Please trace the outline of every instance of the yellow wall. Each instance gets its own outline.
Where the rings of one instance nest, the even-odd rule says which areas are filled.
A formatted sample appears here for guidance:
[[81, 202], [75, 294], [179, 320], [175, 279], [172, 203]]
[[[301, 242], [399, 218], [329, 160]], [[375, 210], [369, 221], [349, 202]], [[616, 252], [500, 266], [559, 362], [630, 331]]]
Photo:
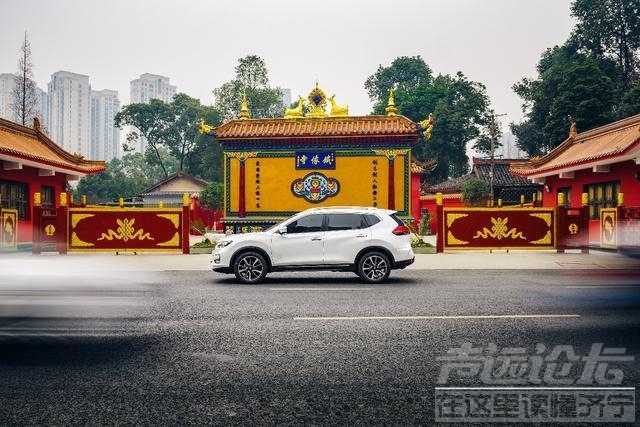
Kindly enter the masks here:
[[[353, 156], [341, 156], [340, 151], [335, 151], [336, 169], [317, 170], [295, 169], [295, 154], [285, 157], [258, 157], [250, 158], [245, 161], [246, 210], [249, 216], [251, 212], [271, 213], [300, 211], [311, 207], [343, 205], [373, 206], [372, 186], [373, 160], [377, 160], [378, 183], [377, 206], [386, 209], [388, 202], [388, 159], [384, 156], [369, 155]], [[328, 197], [318, 203], [312, 203], [301, 197], [296, 197], [291, 190], [292, 182], [313, 172], [319, 172], [330, 178], [337, 179], [341, 188], [336, 196]], [[407, 156], [400, 155], [395, 158], [395, 209], [399, 211], [405, 210], [405, 166]], [[238, 212], [239, 167], [240, 163], [238, 159], [231, 157], [225, 178], [230, 181], [230, 205], [227, 210], [233, 212]], [[260, 162], [260, 206], [258, 209], [255, 195], [256, 189], [256, 162]]]

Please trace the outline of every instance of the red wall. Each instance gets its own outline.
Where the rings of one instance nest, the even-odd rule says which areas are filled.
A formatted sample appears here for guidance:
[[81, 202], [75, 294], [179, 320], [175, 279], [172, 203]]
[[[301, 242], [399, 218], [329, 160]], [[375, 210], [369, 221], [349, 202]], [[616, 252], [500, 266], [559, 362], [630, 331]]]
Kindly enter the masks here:
[[[435, 198], [431, 198], [428, 200], [420, 200], [421, 209], [427, 209], [432, 217], [430, 223], [431, 234], [437, 234], [437, 227], [436, 206], [437, 206]], [[449, 198], [444, 194], [443, 201], [443, 206], [448, 208], [457, 207], [465, 207], [464, 203], [461, 201], [459, 197]]]
[[[626, 206], [640, 206], [640, 180], [636, 179], [636, 174], [640, 173], [640, 165], [636, 165], [633, 160], [629, 160], [623, 162], [611, 165], [610, 172], [602, 173], [595, 173], [590, 169], [575, 171], [573, 179], [560, 179], [558, 175], [546, 177], [545, 184], [551, 188], [549, 192], [543, 190], [543, 198], [542, 202], [544, 207], [554, 207], [557, 203], [557, 195], [559, 189], [571, 187], [570, 204], [571, 207], [581, 207], [581, 196], [584, 191], [584, 186], [588, 184], [604, 183], [616, 181], [620, 181], [620, 190], [624, 195], [624, 202]], [[599, 220], [591, 220], [589, 226], [589, 242], [599, 244], [600, 236]]]
[[32, 241], [32, 223], [31, 219], [33, 216], [33, 197], [36, 192], [41, 192], [41, 187], [44, 186], [54, 187], [56, 196], [55, 204], [59, 207], [59, 194], [66, 190], [66, 174], [57, 174], [53, 176], [48, 176], [42, 177], [37, 175], [39, 169], [25, 166], [20, 170], [4, 170], [0, 169], [0, 179], [24, 183], [28, 183], [29, 193], [29, 206], [30, 212], [28, 220], [19, 220], [18, 225], [18, 243], [27, 243]]

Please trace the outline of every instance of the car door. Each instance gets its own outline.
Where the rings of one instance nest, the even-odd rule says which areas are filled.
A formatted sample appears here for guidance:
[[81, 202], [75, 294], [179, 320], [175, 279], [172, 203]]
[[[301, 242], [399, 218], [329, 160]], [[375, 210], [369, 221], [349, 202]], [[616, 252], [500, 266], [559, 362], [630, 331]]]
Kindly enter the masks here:
[[327, 220], [325, 236], [325, 264], [349, 264], [353, 263], [357, 254], [364, 248], [370, 245], [371, 237], [371, 232], [362, 214], [354, 213], [331, 213], [327, 215]]
[[324, 215], [320, 213], [314, 213], [301, 217], [287, 225], [287, 232], [282, 234], [277, 232], [273, 234], [272, 243], [272, 260], [274, 266], [295, 265], [319, 265], [323, 263], [324, 245], [324, 231], [323, 227]]

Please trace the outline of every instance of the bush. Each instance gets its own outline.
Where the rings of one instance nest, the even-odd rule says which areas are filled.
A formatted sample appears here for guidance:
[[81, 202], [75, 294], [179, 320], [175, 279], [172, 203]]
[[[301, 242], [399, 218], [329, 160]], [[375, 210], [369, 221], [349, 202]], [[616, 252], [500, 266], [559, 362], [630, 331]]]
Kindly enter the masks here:
[[421, 217], [418, 226], [420, 235], [427, 235], [431, 234], [430, 224], [432, 217], [431, 213], [427, 210]]
[[465, 182], [462, 187], [462, 201], [469, 206], [481, 206], [485, 205], [487, 200], [490, 198], [491, 190], [490, 184], [483, 180], [472, 178]]

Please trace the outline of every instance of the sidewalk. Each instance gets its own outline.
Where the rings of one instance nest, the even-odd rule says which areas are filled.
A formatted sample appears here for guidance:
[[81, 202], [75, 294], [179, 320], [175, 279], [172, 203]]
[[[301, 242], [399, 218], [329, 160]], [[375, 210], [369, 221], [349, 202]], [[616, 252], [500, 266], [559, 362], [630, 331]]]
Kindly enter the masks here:
[[[561, 255], [553, 251], [521, 251], [501, 251], [464, 251], [435, 254], [417, 254], [415, 263], [407, 268], [413, 270], [455, 269], [619, 269], [640, 268], [640, 259], [627, 257], [616, 253], [597, 250], [591, 250], [590, 254], [582, 254], [577, 251], [571, 251]], [[193, 255], [150, 253], [122, 253], [118, 256], [114, 253], [70, 253], [66, 255], [51, 253], [36, 255], [22, 253], [0, 253], [0, 271], [19, 271], [38, 270], [45, 274], [50, 274], [54, 271], [79, 273], [109, 271], [209, 271], [209, 254]]]

